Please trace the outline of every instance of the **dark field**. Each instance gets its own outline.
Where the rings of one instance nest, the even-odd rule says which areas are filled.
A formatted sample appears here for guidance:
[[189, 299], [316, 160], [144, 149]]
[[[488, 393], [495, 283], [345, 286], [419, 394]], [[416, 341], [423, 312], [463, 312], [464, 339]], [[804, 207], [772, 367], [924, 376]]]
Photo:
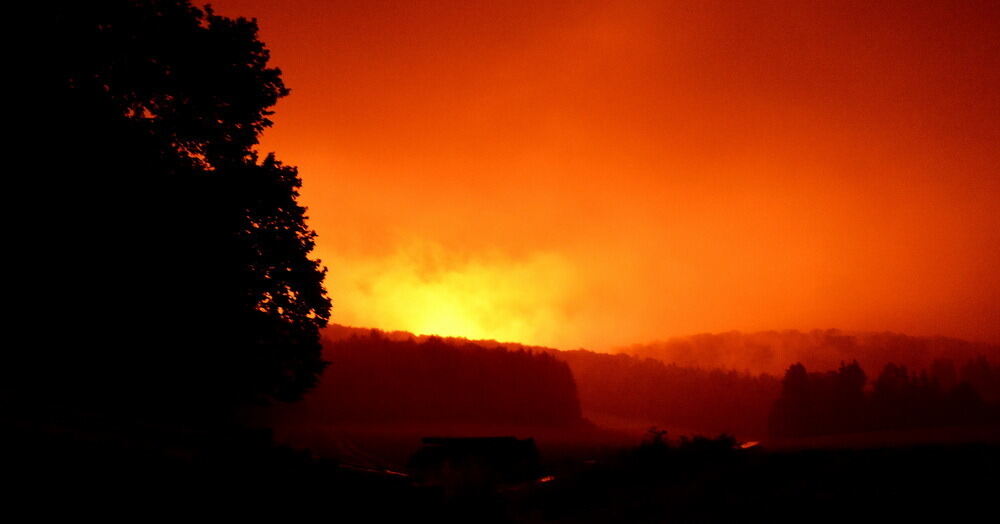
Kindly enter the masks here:
[[[641, 442], [633, 436], [594, 432], [587, 438], [571, 441], [568, 434], [539, 436], [539, 470], [529, 478], [500, 480], [498, 475], [470, 476], [459, 473], [445, 480], [421, 478], [413, 464], [399, 463], [395, 457], [357, 464], [273, 444], [268, 432], [237, 429], [202, 432], [160, 427], [89, 431], [84, 422], [68, 426], [16, 426], [8, 429], [13, 438], [6, 471], [17, 493], [59, 503], [36, 502], [18, 495], [10, 500], [31, 504], [39, 514], [136, 518], [140, 520], [160, 515], [261, 514], [275, 511], [296, 521], [320, 512], [339, 522], [363, 522], [395, 519], [470, 522], [723, 522], [916, 520], [979, 521], [995, 511], [1000, 461], [1000, 445], [984, 443], [916, 444], [893, 447], [866, 447], [856, 436], [851, 446], [806, 448], [755, 446], [743, 450], [737, 441], [723, 437], [668, 440], [650, 434]], [[419, 444], [414, 432], [368, 440], [369, 448], [402, 455]]]

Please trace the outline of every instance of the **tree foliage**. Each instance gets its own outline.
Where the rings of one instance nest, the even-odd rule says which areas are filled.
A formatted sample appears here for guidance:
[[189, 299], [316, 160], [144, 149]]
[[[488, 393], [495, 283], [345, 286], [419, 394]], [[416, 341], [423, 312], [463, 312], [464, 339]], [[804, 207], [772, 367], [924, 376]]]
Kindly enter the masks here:
[[323, 287], [324, 267], [310, 257], [316, 234], [306, 224], [305, 210], [297, 201], [300, 180], [295, 168], [281, 164], [272, 154], [260, 158], [254, 148], [276, 101], [289, 93], [278, 69], [269, 66], [269, 51], [258, 38], [256, 20], [226, 18], [182, 0], [117, 1], [69, 4], [56, 14], [55, 46], [46, 80], [46, 106], [39, 112], [46, 134], [37, 151], [38, 172], [31, 190], [46, 207], [41, 223], [47, 233], [36, 270], [47, 274], [46, 289], [61, 306], [55, 315], [67, 336], [33, 348], [24, 369], [45, 371], [24, 386], [51, 400], [198, 410], [273, 399], [294, 400], [314, 385], [323, 367], [318, 331], [329, 319], [330, 303]]
[[[967, 361], [960, 376], [956, 375], [954, 363], [946, 360], [936, 361], [929, 372], [925, 370], [913, 374], [904, 366], [888, 363], [869, 386], [867, 377], [857, 361], [842, 364], [838, 370], [823, 373], [809, 372], [800, 362], [790, 366], [784, 377], [780, 396], [775, 402], [769, 417], [769, 429], [773, 436], [795, 437], [891, 430], [906, 430], [995, 424], [1000, 418], [1000, 404], [996, 404], [996, 377], [1000, 376], [1000, 367], [991, 365], [984, 357]], [[976, 375], [993, 380], [976, 380]]]

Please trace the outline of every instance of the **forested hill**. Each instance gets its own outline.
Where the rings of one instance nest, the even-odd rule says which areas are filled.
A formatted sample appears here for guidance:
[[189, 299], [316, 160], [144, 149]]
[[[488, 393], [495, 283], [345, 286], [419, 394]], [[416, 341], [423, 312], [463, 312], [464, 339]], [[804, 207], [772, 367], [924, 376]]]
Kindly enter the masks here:
[[381, 337], [395, 341], [424, 341], [430, 339], [436, 339], [451, 345], [461, 346], [471, 344], [485, 348], [504, 348], [510, 350], [523, 350], [537, 352], [551, 352], [559, 350], [549, 347], [529, 345], [516, 342], [489, 340], [473, 340], [461, 337], [445, 337], [434, 335], [419, 335], [405, 331], [386, 331], [378, 329], [354, 327], [331, 323], [322, 330], [322, 337], [325, 344], [360, 337], [368, 336], [374, 333]]
[[396, 424], [484, 424], [496, 426], [570, 426], [582, 423], [581, 410], [575, 382], [567, 364], [544, 352], [484, 346], [465, 341], [461, 344], [432, 337], [420, 340], [368, 330], [335, 327], [329, 330], [324, 345], [324, 359], [330, 362], [317, 388], [301, 402], [284, 410], [287, 418], [317, 423], [389, 425]]

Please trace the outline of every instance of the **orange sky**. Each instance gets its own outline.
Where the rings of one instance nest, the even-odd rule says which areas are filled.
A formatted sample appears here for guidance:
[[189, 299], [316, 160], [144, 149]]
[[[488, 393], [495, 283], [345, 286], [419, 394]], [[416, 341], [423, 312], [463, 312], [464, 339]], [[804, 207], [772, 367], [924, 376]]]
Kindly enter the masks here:
[[1000, 342], [1000, 5], [995, 2], [573, 2], [354, 2], [225, 0], [212, 3], [221, 15], [257, 16], [262, 36], [292, 93], [280, 102], [261, 148], [300, 168], [311, 224], [320, 234], [316, 253], [330, 269], [326, 286], [334, 302], [334, 323], [594, 349], [704, 331], [829, 328], [937, 334]]

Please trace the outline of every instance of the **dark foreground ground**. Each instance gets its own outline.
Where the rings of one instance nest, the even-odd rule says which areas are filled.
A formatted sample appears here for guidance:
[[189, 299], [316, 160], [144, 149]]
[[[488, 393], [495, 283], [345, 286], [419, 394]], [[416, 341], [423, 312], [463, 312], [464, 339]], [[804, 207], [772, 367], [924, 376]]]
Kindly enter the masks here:
[[787, 449], [740, 448], [727, 439], [695, 439], [684, 443], [649, 440], [640, 445], [597, 451], [591, 457], [563, 455], [557, 461], [542, 459], [542, 474], [536, 479], [509, 483], [462, 486], [422, 485], [404, 471], [394, 472], [358, 467], [274, 444], [267, 432], [232, 428], [201, 430], [147, 426], [120, 427], [21, 423], [5, 425], [4, 505], [10, 515], [27, 510], [31, 520], [64, 517], [143, 522], [166, 517], [231, 520], [240, 518], [350, 522], [422, 521], [455, 522], [857, 522], [994, 522], [1000, 502], [1000, 445], [981, 443], [908, 445], [903, 447]]

